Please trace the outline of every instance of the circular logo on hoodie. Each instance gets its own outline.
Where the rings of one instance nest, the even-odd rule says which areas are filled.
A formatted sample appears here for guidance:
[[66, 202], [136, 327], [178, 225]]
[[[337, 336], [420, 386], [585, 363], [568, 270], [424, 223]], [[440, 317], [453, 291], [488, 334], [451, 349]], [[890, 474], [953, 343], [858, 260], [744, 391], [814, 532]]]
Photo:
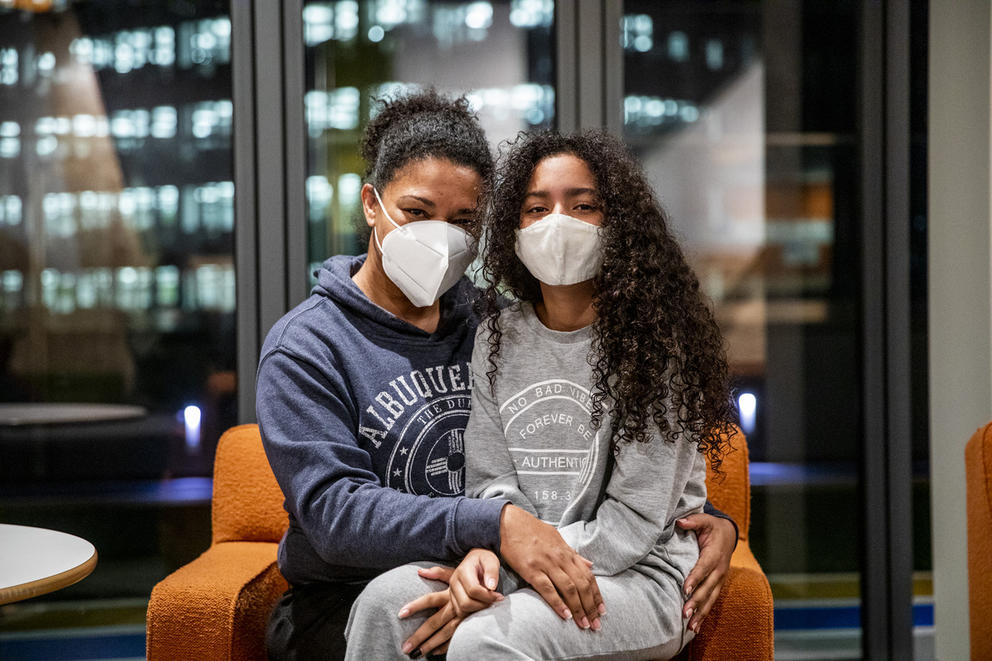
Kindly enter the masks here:
[[391, 454], [388, 466], [388, 486], [416, 495], [441, 496], [455, 496], [464, 494], [464, 431], [467, 425], [471, 401], [469, 396], [461, 394], [435, 399], [416, 410], [402, 431], [400, 437]]

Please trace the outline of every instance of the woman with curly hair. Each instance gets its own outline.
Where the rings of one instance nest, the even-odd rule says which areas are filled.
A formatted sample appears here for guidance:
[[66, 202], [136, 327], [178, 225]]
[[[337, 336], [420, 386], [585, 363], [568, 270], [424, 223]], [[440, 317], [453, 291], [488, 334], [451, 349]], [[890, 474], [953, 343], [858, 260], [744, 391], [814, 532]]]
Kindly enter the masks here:
[[[735, 420], [720, 332], [642, 171], [617, 140], [603, 133], [569, 135], [547, 133], [522, 138], [507, 154], [491, 200], [484, 267], [489, 314], [476, 335], [472, 366], [476, 385], [465, 439], [467, 495], [503, 499], [556, 526], [565, 541], [592, 564], [606, 609], [581, 626], [600, 632], [597, 636], [564, 624], [534, 589], [520, 588], [519, 578], [505, 568], [495, 590], [492, 585], [499, 559], [491, 550], [474, 549], [454, 573], [449, 599], [460, 613], [474, 612], [460, 624], [449, 644], [448, 659], [654, 659], [674, 657], [695, 633], [683, 616], [684, 583], [699, 555], [694, 534], [676, 528], [676, 521], [702, 510], [706, 498], [705, 460], [718, 469], [727, 434]], [[500, 311], [497, 304], [506, 293], [518, 302]]]

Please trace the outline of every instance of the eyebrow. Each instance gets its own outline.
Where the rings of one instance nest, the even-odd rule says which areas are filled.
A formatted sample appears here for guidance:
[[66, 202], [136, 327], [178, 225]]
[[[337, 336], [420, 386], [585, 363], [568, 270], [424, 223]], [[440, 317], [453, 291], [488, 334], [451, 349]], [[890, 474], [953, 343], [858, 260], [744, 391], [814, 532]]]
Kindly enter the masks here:
[[[397, 202], [399, 202], [405, 198], [411, 198], [433, 209], [436, 205], [432, 200], [411, 194], [406, 194], [401, 196]], [[473, 214], [477, 212], [477, 207], [472, 208], [463, 208], [457, 211], [458, 214]]]
[[[581, 187], [576, 188], [570, 188], [565, 191], [566, 195], [572, 196], [584, 194], [590, 194], [598, 197], [598, 192], [595, 188]], [[524, 199], [531, 197], [550, 197], [550, 192], [546, 191], [542, 191], [532, 191], [527, 193]]]
[[411, 194], [404, 194], [399, 199], [401, 200], [405, 198], [410, 198], [414, 199], [427, 206], [434, 207], [435, 203], [430, 199]]

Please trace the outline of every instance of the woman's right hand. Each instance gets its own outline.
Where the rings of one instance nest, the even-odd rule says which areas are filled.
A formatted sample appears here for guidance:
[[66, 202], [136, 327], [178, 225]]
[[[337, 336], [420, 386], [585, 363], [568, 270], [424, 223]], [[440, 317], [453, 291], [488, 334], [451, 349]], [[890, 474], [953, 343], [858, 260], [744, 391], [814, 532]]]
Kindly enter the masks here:
[[505, 597], [496, 590], [499, 578], [500, 562], [495, 553], [486, 549], [473, 549], [462, 560], [448, 579], [451, 606], [456, 616], [463, 618], [472, 613], [484, 609]]
[[605, 607], [595, 578], [591, 570], [592, 563], [575, 552], [562, 538], [555, 527], [543, 522], [526, 511], [513, 505], [507, 505], [502, 511], [500, 523], [500, 554], [503, 560], [537, 591], [553, 609], [564, 619], [574, 618], [579, 628], [600, 630], [600, 615], [605, 614]]

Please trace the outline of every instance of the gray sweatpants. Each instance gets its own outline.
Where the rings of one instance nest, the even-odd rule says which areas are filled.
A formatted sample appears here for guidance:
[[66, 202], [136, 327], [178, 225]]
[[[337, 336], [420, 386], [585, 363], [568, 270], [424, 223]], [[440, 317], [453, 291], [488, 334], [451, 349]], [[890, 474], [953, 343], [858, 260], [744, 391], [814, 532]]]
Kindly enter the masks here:
[[[668, 659], [678, 653], [693, 635], [681, 616], [682, 596], [674, 579], [660, 582], [629, 569], [614, 577], [596, 577], [607, 611], [601, 618], [602, 629], [597, 632], [579, 629], [573, 621], [562, 620], [535, 591], [527, 587], [506, 595], [506, 599], [468, 617], [460, 624], [451, 640], [447, 656], [448, 661], [607, 659], [638, 660]], [[403, 605], [426, 593], [444, 589], [446, 584], [421, 578], [417, 573], [417, 568], [435, 566], [426, 562], [406, 565], [391, 570], [372, 580], [353, 605], [345, 633], [347, 641], [347, 659], [407, 659], [401, 651], [402, 644], [433, 612], [428, 611], [400, 620], [397, 615]]]

